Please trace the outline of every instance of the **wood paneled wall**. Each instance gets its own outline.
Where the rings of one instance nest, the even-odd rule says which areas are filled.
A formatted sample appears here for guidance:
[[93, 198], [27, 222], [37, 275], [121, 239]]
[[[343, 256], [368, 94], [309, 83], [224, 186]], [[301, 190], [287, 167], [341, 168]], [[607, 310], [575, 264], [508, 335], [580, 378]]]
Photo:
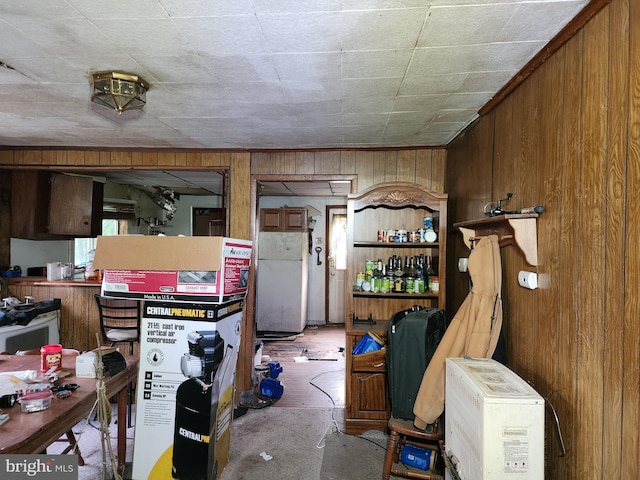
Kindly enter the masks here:
[[[636, 479], [640, 471], [640, 385], [640, 326], [637, 293], [640, 289], [640, 129], [640, 3], [627, 0], [613, 0], [512, 94], [448, 147], [447, 190], [453, 201], [449, 208], [451, 223], [481, 217], [484, 203], [515, 193], [507, 210], [542, 204], [546, 210], [538, 219], [538, 268], [529, 266], [515, 246], [502, 249], [504, 322], [509, 364], [557, 408], [567, 453], [563, 458], [551, 422], [547, 422], [546, 479]], [[454, 307], [465, 298], [468, 278], [451, 271], [449, 278], [449, 297]], [[517, 286], [518, 270], [537, 271], [540, 285], [534, 292]], [[452, 231], [449, 249], [449, 259], [467, 253]]]
[[[141, 169], [192, 170], [225, 169], [229, 170], [230, 200], [230, 236], [238, 238], [253, 239], [257, 201], [255, 196], [256, 178], [266, 175], [277, 177], [296, 176], [311, 180], [315, 177], [323, 177], [345, 175], [353, 179], [355, 191], [375, 184], [392, 181], [399, 181], [420, 183], [437, 192], [443, 193], [445, 181], [446, 150], [442, 148], [436, 149], [425, 148], [382, 151], [361, 150], [257, 152], [253, 153], [221, 152], [113, 151], [22, 149], [10, 149], [0, 150], [0, 176], [3, 169], [40, 167], [62, 169], [68, 167], [101, 170], [106, 168], [119, 169]], [[238, 361], [237, 387], [239, 391], [250, 388], [252, 380], [254, 347], [253, 308], [255, 298], [253, 273], [252, 269], [243, 318], [244, 337], [242, 351]], [[8, 230], [3, 235], [0, 228], [0, 263], [3, 250], [8, 264], [9, 246]], [[72, 321], [92, 324], [91, 317], [75, 316]], [[0, 180], [0, 193], [10, 187], [8, 183], [3, 188]], [[0, 203], [0, 223], [3, 216]]]
[[[229, 208], [231, 217], [230, 228], [230, 236], [237, 238], [250, 239], [252, 230], [250, 199], [247, 186], [250, 182], [250, 154], [234, 152], [210, 152], [126, 151], [60, 150], [32, 149], [6, 149], [0, 151], [0, 168], [5, 170], [13, 168], [53, 168], [62, 170], [66, 168], [85, 169], [89, 174], [91, 170], [121, 169], [210, 170], [228, 170], [229, 174], [230, 203]], [[76, 348], [85, 348], [86, 338], [78, 342], [74, 337], [86, 331], [95, 330], [97, 316], [92, 297], [88, 303], [83, 298], [80, 303], [70, 291], [84, 291], [89, 289], [61, 288], [49, 293], [60, 297], [67, 306], [63, 308], [61, 326], [63, 339], [67, 345], [80, 345]], [[238, 359], [239, 385], [250, 385], [253, 363], [252, 346], [249, 358], [249, 351]], [[0, 264], [9, 264], [9, 229], [0, 229]], [[10, 175], [3, 174], [0, 169], [0, 199], [7, 195], [10, 199]], [[0, 217], [10, 220], [10, 208], [2, 202], [0, 206]], [[247, 324], [248, 316], [244, 314], [243, 319], [245, 332], [253, 332], [252, 326]], [[0, 227], [4, 224], [4, 220], [0, 220]]]
[[352, 150], [288, 152], [257, 152], [251, 154], [251, 175], [292, 175], [301, 176], [310, 175], [314, 176], [331, 175], [357, 175], [354, 191], [358, 191], [380, 183], [397, 181], [418, 183], [438, 193], [444, 193], [444, 183], [447, 152], [443, 149], [426, 149], [417, 149], [377, 151], [369, 150]]

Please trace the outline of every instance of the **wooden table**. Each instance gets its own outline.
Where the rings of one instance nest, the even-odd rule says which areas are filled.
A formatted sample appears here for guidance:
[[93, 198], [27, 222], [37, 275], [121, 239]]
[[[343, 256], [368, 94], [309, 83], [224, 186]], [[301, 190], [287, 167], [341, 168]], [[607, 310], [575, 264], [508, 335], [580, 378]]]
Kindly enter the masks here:
[[[80, 386], [70, 397], [63, 399], [53, 396], [50, 408], [41, 412], [29, 413], [22, 413], [18, 404], [2, 410], [10, 415], [10, 419], [0, 427], [0, 454], [13, 454], [17, 453], [32, 454], [40, 453], [74, 426], [89, 415], [96, 400], [96, 379], [75, 377], [75, 371], [69, 368], [71, 375], [63, 379], [60, 383], [76, 383]], [[119, 472], [124, 472], [126, 452], [126, 439], [127, 385], [137, 379], [138, 357], [126, 356], [127, 368], [113, 377], [107, 376], [104, 380], [107, 398], [117, 396], [117, 455]], [[8, 372], [32, 370], [40, 371], [40, 363], [41, 359], [39, 355], [0, 355], [0, 372]]]

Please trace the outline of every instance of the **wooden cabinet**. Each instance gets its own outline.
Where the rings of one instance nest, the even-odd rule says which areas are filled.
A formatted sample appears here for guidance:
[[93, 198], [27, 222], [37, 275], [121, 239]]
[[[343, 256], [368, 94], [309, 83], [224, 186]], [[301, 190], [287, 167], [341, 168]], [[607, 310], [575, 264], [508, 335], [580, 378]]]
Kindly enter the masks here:
[[98, 236], [101, 232], [103, 183], [95, 182], [89, 177], [66, 175], [43, 171], [27, 170], [17, 170], [12, 173], [12, 198], [11, 209], [12, 213], [11, 232], [12, 237], [28, 239], [55, 239]]
[[303, 232], [308, 230], [307, 225], [308, 225], [307, 212], [306, 208], [265, 208], [260, 210], [260, 230], [268, 232], [281, 231], [292, 231]]
[[[447, 195], [432, 192], [415, 183], [382, 183], [358, 193], [349, 195], [347, 212], [348, 228], [347, 236], [348, 246], [346, 333], [346, 394], [345, 425], [347, 432], [358, 434], [370, 429], [385, 430], [390, 411], [385, 362], [372, 363], [351, 354], [353, 348], [367, 331], [372, 331], [386, 339], [388, 319], [395, 313], [416, 305], [444, 308], [446, 301], [446, 251]], [[403, 291], [382, 292], [364, 291], [358, 286], [358, 272], [364, 272], [366, 262], [380, 259], [387, 265], [389, 256], [400, 256], [404, 259], [421, 255], [432, 257], [432, 265], [439, 279], [438, 292], [410, 293]], [[378, 231], [399, 230], [415, 231], [423, 227], [424, 217], [432, 217], [437, 237], [436, 242], [400, 242], [378, 241]]]

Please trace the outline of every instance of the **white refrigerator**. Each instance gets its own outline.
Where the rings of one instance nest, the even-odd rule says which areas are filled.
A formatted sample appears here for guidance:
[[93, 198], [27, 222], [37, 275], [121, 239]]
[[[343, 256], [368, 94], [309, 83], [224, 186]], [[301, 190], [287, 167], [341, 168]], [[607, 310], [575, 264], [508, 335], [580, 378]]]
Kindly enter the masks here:
[[305, 327], [307, 320], [308, 259], [309, 255], [308, 232], [259, 232], [258, 247], [256, 309], [256, 323], [258, 331], [301, 333]]

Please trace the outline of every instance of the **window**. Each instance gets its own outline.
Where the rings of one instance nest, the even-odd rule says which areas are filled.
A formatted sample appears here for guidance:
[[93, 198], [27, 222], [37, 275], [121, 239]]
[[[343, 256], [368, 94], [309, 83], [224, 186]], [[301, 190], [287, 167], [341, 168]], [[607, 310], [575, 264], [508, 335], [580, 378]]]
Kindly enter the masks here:
[[[87, 253], [96, 247], [96, 238], [76, 238], [74, 242], [74, 264], [77, 266], [84, 266], [86, 261]], [[106, 236], [117, 235], [126, 233], [126, 221], [122, 221], [113, 219], [102, 219], [102, 235]]]
[[347, 228], [346, 214], [334, 214], [331, 219], [332, 225], [331, 223], [330, 256], [334, 259], [335, 265], [335, 270], [345, 270], [347, 265], [347, 249], [346, 232]]

